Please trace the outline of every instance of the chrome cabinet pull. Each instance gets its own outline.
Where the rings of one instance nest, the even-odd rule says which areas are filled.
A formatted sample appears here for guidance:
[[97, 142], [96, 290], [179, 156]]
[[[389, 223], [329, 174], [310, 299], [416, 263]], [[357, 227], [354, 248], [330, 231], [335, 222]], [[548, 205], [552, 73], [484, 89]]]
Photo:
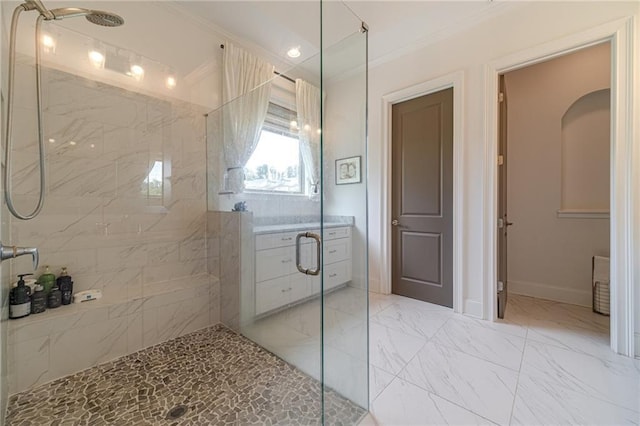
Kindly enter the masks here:
[[[307, 232], [303, 233], [299, 233], [296, 237], [296, 264], [298, 271], [304, 274], [309, 275], [319, 275], [321, 268], [321, 239], [319, 235], [311, 232]], [[305, 268], [301, 265], [300, 256], [300, 242], [302, 238], [310, 238], [316, 240], [316, 253], [317, 261], [315, 269], [309, 269]]]

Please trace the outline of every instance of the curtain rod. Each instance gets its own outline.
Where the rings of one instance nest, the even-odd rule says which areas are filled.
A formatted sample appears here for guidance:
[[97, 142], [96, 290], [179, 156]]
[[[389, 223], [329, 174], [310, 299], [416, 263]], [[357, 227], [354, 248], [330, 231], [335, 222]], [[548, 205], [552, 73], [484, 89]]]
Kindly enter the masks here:
[[[283, 78], [295, 84], [295, 80], [291, 78], [286, 75], [275, 70], [272, 72], [278, 76]], [[224, 44], [220, 44], [220, 48], [224, 50], [225, 46]]]

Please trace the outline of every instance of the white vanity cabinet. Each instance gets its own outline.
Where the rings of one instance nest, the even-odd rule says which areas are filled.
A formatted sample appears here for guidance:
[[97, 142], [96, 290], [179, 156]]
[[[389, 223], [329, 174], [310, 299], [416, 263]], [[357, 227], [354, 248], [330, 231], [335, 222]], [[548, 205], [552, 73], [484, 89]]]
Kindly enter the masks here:
[[[310, 232], [319, 233], [319, 229], [310, 226], [306, 228], [302, 225], [292, 231], [292, 225], [283, 225], [283, 229], [279, 230], [273, 225], [268, 233], [258, 233], [255, 237], [255, 314], [260, 315], [275, 309], [303, 300], [320, 292], [320, 276], [305, 275], [298, 271], [296, 265], [296, 236], [302, 232]], [[324, 267], [322, 271], [326, 291], [351, 281], [351, 226], [346, 226], [324, 228]], [[316, 243], [313, 239], [302, 238], [300, 249], [301, 264], [306, 268], [316, 268]]]

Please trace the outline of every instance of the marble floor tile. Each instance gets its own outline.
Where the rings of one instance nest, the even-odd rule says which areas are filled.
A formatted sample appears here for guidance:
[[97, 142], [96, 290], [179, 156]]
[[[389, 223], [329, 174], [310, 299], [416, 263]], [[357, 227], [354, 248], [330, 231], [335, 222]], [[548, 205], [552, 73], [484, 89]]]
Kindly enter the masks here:
[[383, 391], [373, 403], [371, 409], [371, 414], [375, 423], [365, 423], [368, 424], [391, 425], [480, 425], [491, 424], [491, 422], [440, 397], [399, 378], [395, 378], [391, 384]]
[[614, 354], [610, 348], [610, 336], [609, 332], [589, 327], [588, 328], [546, 320], [532, 319], [529, 325], [528, 339], [595, 356], [606, 358]]
[[369, 367], [369, 385], [370, 401], [374, 401], [379, 394], [391, 383], [395, 376], [375, 366], [371, 365]]
[[381, 311], [392, 304], [393, 302], [390, 297], [390, 295], [384, 295], [384, 294], [369, 292], [369, 315], [371, 316]]
[[518, 375], [515, 371], [447, 347], [430, 342], [411, 360], [398, 376], [403, 379], [484, 417], [494, 422], [502, 424], [508, 423], [515, 394]]
[[409, 308], [396, 303], [394, 303], [371, 317], [371, 321], [405, 333], [426, 339], [433, 337], [449, 318], [456, 314], [451, 312], [436, 310], [424, 310], [413, 307]]
[[452, 318], [446, 322], [431, 341], [437, 345], [443, 345], [503, 366], [516, 371], [519, 370], [525, 343], [525, 339], [488, 328], [471, 321], [465, 321]]
[[422, 339], [375, 323], [370, 323], [370, 334], [369, 355], [371, 364], [393, 374], [397, 374], [414, 356], [423, 346], [426, 342]]
[[511, 425], [640, 425], [640, 412], [627, 409], [561, 386], [556, 385], [539, 378], [534, 378], [524, 374], [520, 376], [511, 422]]
[[528, 341], [526, 346], [521, 370], [521, 374], [569, 389], [588, 398], [595, 398], [624, 407], [628, 409], [640, 412], [640, 361], [620, 356], [607, 360], [544, 344], [533, 341]]

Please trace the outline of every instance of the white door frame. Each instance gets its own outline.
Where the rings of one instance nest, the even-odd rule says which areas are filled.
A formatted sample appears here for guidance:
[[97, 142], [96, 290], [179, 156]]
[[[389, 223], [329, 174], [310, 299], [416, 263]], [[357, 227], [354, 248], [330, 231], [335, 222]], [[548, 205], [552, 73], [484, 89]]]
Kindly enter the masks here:
[[597, 27], [583, 33], [577, 34], [504, 57], [488, 64], [485, 69], [486, 83], [485, 159], [484, 176], [483, 236], [484, 268], [483, 304], [485, 311], [484, 318], [495, 319], [497, 315], [496, 290], [497, 270], [497, 202], [498, 188], [497, 163], [498, 141], [498, 75], [507, 72], [559, 56], [596, 44], [607, 41], [611, 43], [612, 60], [611, 113], [611, 178], [610, 182], [611, 288], [611, 347], [615, 352], [628, 356], [634, 357], [634, 312], [635, 292], [640, 291], [640, 249], [638, 220], [640, 214], [640, 142], [638, 133], [640, 126], [638, 115], [639, 79], [633, 73], [639, 69], [634, 63], [637, 59], [634, 18], [630, 17]]
[[453, 308], [454, 312], [463, 312], [461, 271], [464, 264], [462, 245], [463, 194], [462, 189], [464, 147], [463, 104], [464, 82], [464, 74], [461, 70], [415, 85], [396, 91], [387, 94], [382, 97], [382, 188], [382, 195], [380, 200], [382, 248], [382, 263], [381, 267], [384, 278], [381, 289], [384, 294], [391, 294], [392, 272], [391, 229], [392, 159], [392, 105], [449, 88], [454, 88], [453, 99]]

